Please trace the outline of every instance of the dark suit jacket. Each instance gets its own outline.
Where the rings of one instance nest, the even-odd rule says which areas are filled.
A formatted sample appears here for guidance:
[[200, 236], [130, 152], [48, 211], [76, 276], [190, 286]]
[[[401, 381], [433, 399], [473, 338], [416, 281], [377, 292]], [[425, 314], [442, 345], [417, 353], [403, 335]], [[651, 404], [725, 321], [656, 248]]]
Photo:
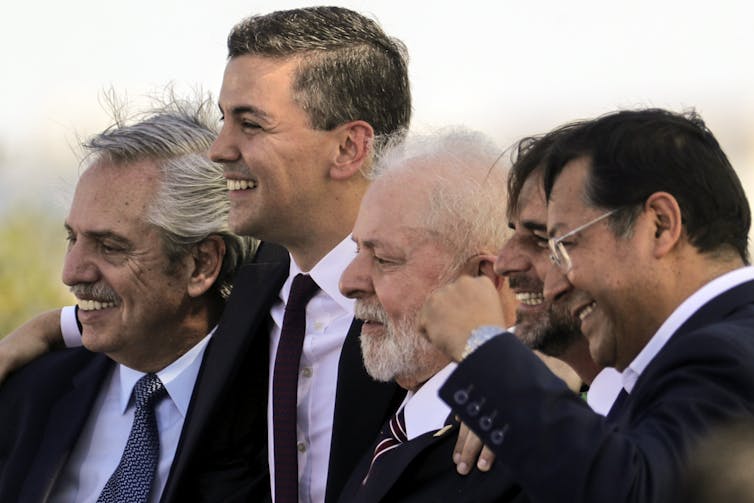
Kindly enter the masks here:
[[82, 429], [85, 424], [104, 378], [114, 363], [104, 355], [90, 352], [83, 348], [52, 352], [40, 358], [10, 376], [0, 389], [0, 501], [32, 503], [45, 501], [76, 442]]
[[698, 438], [718, 423], [738, 416], [754, 414], [754, 282], [747, 282], [720, 295], [706, 304], [681, 326], [644, 371], [621, 409], [609, 421], [594, 413], [580, 400], [576, 398], [511, 334], [504, 334], [489, 341], [462, 362], [440, 391], [441, 396], [497, 453], [497, 461], [507, 466], [532, 500], [544, 502], [617, 502], [632, 501], [646, 503], [671, 501], [679, 483], [689, 450]]
[[426, 433], [384, 454], [373, 467], [366, 484], [361, 485], [370, 465], [376, 442], [370, 448], [352, 474], [340, 498], [340, 503], [402, 502], [423, 503], [438, 502], [471, 503], [527, 501], [502, 465], [496, 462], [490, 472], [484, 473], [475, 469], [466, 476], [459, 475], [452, 460], [453, 451], [458, 435], [458, 421], [448, 421], [453, 427], [437, 437], [434, 432]]
[[[272, 322], [269, 312], [289, 272], [289, 254], [284, 248], [263, 242], [253, 264], [246, 265], [237, 275], [232, 293], [217, 331], [208, 347], [195, 389], [179, 447], [163, 497], [163, 502], [205, 501], [212, 502], [263, 501], [262, 488], [269, 492], [267, 464], [267, 395], [269, 364], [269, 335]], [[328, 503], [336, 500], [351, 470], [376, 436], [387, 415], [398, 406], [401, 394], [394, 385], [376, 383], [367, 375], [362, 362], [359, 342], [360, 324], [352, 323], [340, 356], [326, 499]]]

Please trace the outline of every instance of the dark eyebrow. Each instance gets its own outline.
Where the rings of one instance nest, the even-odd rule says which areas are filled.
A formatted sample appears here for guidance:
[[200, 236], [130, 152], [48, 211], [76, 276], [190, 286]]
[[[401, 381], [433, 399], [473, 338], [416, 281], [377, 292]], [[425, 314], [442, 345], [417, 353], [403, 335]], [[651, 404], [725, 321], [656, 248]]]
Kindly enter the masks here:
[[521, 223], [523, 227], [533, 232], [537, 231], [541, 232], [546, 233], [547, 229], [546, 224], [541, 222], [533, 221], [525, 221]]
[[[270, 116], [266, 112], [259, 108], [251, 105], [239, 105], [231, 108], [229, 112], [232, 116], [239, 116], [245, 114], [251, 114], [262, 119], [267, 120], [271, 120]], [[218, 105], [220, 109], [221, 114], [226, 115], [222, 108], [222, 106]]]

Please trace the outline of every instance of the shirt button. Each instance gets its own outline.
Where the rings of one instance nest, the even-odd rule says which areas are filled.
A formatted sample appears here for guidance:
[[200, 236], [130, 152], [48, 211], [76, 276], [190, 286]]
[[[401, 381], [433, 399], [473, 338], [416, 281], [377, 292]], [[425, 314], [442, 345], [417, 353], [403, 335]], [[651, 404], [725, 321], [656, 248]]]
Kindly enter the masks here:
[[302, 376], [306, 378], [308, 378], [312, 376], [313, 372], [312, 368], [308, 367], [304, 367], [302, 370]]
[[324, 327], [324, 323], [320, 322], [316, 322], [315, 321], [314, 326], [317, 331], [322, 331]]
[[297, 444], [297, 448], [299, 452], [303, 453], [306, 452], [306, 444], [303, 442], [298, 442]]

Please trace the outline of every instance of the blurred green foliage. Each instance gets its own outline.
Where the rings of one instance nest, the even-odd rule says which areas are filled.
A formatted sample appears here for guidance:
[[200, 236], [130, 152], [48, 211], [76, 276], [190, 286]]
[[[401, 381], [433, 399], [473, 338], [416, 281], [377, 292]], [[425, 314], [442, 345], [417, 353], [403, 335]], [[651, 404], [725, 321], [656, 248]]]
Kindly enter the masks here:
[[53, 308], [73, 303], [73, 298], [62, 283], [60, 278], [66, 245], [63, 224], [64, 217], [53, 211], [21, 204], [6, 210], [0, 216], [0, 337], [4, 336], [37, 313]]

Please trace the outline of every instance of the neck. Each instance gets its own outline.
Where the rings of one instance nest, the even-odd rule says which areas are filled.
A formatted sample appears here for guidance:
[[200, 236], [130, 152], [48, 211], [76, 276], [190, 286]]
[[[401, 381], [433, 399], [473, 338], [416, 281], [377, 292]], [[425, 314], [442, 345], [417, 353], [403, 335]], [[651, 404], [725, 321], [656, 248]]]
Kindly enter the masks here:
[[296, 263], [302, 271], [308, 272], [326, 255], [352, 232], [362, 197], [367, 188], [367, 182], [360, 178], [347, 184], [333, 185], [332, 196], [328, 205], [324, 205], [306, 222], [298, 229], [295, 235], [289, 237], [286, 243], [281, 243], [291, 254]]
[[147, 373], [160, 371], [173, 363], [201, 341], [218, 322], [225, 302], [205, 294], [203, 297], [194, 300], [187, 308], [180, 323], [171, 326], [155, 327], [155, 337], [154, 344], [144, 344], [137, 347], [130, 347], [121, 352], [107, 353], [110, 358], [117, 362], [135, 370]]
[[576, 341], [562, 354], [557, 357], [571, 367], [578, 375], [582, 382], [590, 385], [597, 374], [601, 371], [602, 367], [595, 363], [590, 354], [588, 342], [585, 337], [581, 337]]

